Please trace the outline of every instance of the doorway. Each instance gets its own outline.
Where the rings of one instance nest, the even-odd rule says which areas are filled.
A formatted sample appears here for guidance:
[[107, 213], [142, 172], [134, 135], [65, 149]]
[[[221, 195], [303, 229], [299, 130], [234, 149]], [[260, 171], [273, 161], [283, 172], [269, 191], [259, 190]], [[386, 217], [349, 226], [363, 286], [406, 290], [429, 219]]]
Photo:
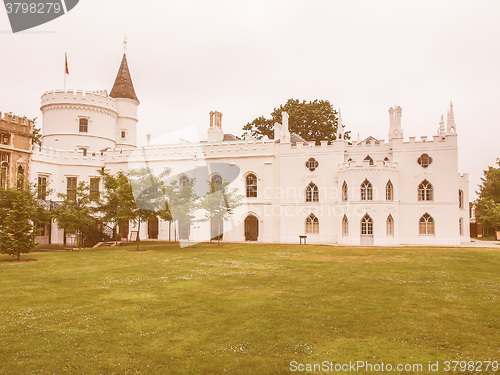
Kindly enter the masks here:
[[245, 240], [248, 241], [257, 241], [259, 232], [259, 228], [258, 219], [253, 215], [249, 215], [245, 220]]

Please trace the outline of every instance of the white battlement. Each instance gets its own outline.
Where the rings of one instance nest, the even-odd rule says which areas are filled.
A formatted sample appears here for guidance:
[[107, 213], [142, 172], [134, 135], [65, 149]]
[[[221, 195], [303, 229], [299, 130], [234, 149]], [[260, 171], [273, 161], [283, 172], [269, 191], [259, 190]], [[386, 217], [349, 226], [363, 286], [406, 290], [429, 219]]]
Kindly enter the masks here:
[[41, 104], [42, 108], [49, 105], [64, 104], [80, 104], [97, 106], [106, 108], [116, 113], [118, 109], [118, 105], [116, 100], [108, 96], [105, 90], [96, 91], [74, 90], [52, 90], [43, 94], [41, 98]]
[[339, 172], [343, 171], [363, 169], [376, 170], [396, 170], [399, 168], [399, 164], [396, 162], [390, 162], [381, 160], [377, 160], [370, 164], [369, 161], [362, 161], [361, 163], [354, 161], [344, 163], [339, 165]]

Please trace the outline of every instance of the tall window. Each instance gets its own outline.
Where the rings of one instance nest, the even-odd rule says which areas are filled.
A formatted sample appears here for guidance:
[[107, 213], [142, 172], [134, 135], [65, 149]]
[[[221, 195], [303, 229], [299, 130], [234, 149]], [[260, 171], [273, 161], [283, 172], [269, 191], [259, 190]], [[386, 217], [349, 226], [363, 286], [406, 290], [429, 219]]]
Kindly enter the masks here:
[[344, 237], [348, 236], [348, 219], [346, 215], [345, 214], [342, 220], [342, 236]]
[[432, 201], [433, 199], [433, 187], [432, 185], [429, 181], [425, 180], [419, 184], [418, 189], [418, 200], [421, 201]]
[[464, 234], [463, 225], [463, 218], [459, 218], [459, 234], [462, 235]]
[[371, 217], [367, 214], [362, 218], [361, 223], [361, 234], [364, 235], [373, 235], [373, 221]]
[[319, 200], [319, 190], [317, 186], [312, 181], [306, 188], [306, 202], [318, 202]]
[[369, 165], [373, 165], [374, 163], [373, 159], [368, 155], [367, 155], [364, 160], [364, 161], [368, 161], [369, 163]]
[[18, 168], [17, 177], [17, 188], [19, 189], [23, 189], [24, 185], [24, 178], [25, 178], [24, 174], [24, 170], [23, 166], [19, 166]]
[[249, 197], [257, 197], [257, 177], [253, 174], [249, 174], [246, 178], [246, 196]]
[[9, 187], [8, 186], [8, 182], [9, 162], [9, 154], [5, 152], [2, 152], [0, 156], [1, 159], [0, 164], [1, 162], [0, 177], [0, 185], [5, 188]]
[[394, 235], [394, 222], [393, 218], [391, 214], [388, 215], [386, 222], [386, 235], [390, 237], [393, 237]]
[[1, 143], [4, 145], [9, 145], [10, 141], [10, 135], [8, 134], [2, 134], [1, 137]]
[[366, 178], [365, 180], [361, 185], [361, 200], [373, 200], [373, 190], [372, 185]]
[[223, 185], [222, 180], [222, 178], [220, 174], [214, 174], [211, 178], [212, 188], [215, 192], [216, 191], [222, 190]]
[[88, 119], [86, 118], [80, 118], [79, 121], [79, 132], [83, 133], [87, 133], [88, 131]]
[[458, 193], [460, 194], [458, 194], [459, 200], [459, 207], [460, 209], [464, 208], [464, 196], [463, 191], [459, 189]]
[[90, 198], [93, 199], [98, 199], [99, 197], [99, 190], [100, 178], [98, 177], [91, 177], [90, 180]]
[[189, 177], [186, 175], [181, 175], [179, 178], [179, 186], [181, 187], [185, 187], [189, 182]]
[[317, 217], [313, 214], [311, 213], [306, 219], [306, 234], [315, 234], [319, 233], [319, 221]]
[[67, 177], [67, 199], [72, 201], [76, 201], [77, 178], [78, 177]]
[[342, 201], [348, 201], [348, 186], [345, 180], [342, 186]]
[[38, 194], [38, 199], [45, 200], [46, 200], [47, 192], [47, 177], [45, 176], [38, 176], [38, 182], [37, 186]]
[[386, 185], [386, 200], [389, 201], [393, 201], [393, 186], [391, 181], [389, 180]]
[[419, 223], [419, 234], [422, 235], [434, 235], [435, 232], [434, 227], [434, 219], [427, 213], [426, 213], [420, 218]]
[[121, 138], [124, 139], [126, 138], [126, 131], [122, 130], [121, 133]]

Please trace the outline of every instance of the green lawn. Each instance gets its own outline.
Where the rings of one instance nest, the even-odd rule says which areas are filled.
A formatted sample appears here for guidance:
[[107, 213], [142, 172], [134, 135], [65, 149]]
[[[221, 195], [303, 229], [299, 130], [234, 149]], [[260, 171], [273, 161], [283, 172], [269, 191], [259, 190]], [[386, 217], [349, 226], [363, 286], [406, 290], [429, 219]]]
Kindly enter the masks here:
[[[22, 255], [38, 261], [17, 263], [5, 261], [10, 258], [0, 254], [0, 374], [192, 374], [290, 374], [290, 362], [306, 363], [364, 361], [372, 363], [415, 364], [449, 360], [500, 360], [500, 249], [430, 248], [355, 248], [322, 246], [223, 244], [202, 244], [183, 249], [174, 244], [142, 243], [142, 248], [149, 251], [136, 252], [132, 246], [71, 251], [40, 252]], [[393, 371], [394, 374], [429, 373]]]

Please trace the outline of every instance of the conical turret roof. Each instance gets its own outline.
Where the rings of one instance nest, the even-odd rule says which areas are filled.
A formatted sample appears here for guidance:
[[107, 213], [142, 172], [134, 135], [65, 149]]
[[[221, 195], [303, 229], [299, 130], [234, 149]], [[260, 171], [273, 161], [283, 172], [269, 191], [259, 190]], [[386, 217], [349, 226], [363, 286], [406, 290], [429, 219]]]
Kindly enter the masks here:
[[126, 56], [124, 53], [121, 63], [120, 67], [110, 94], [111, 97], [116, 98], [125, 98], [134, 100], [139, 101], [136, 95], [127, 62]]

